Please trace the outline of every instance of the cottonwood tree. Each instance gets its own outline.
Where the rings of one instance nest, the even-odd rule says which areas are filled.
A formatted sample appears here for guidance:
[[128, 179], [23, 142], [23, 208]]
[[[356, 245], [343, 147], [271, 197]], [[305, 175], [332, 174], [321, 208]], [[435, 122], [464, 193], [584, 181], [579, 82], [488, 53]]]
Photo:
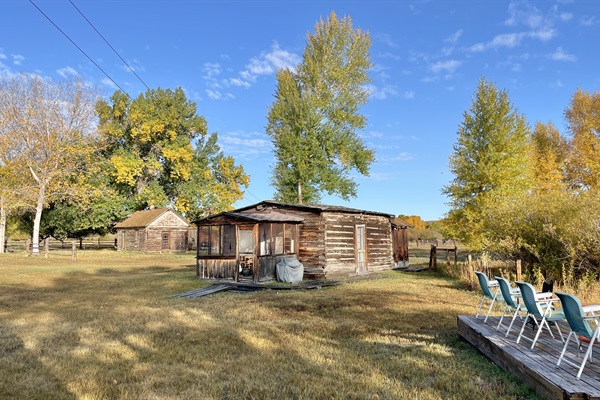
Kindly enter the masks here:
[[18, 185], [22, 200], [31, 200], [29, 207], [34, 210], [32, 245], [32, 255], [39, 255], [39, 235], [42, 212], [49, 202], [74, 195], [81, 188], [71, 183], [79, 181], [78, 176], [82, 166], [86, 163], [86, 157], [92, 153], [94, 148], [91, 144], [95, 131], [95, 105], [97, 98], [95, 91], [80, 79], [57, 82], [32, 74], [5, 75], [0, 78], [0, 152], [4, 165], [19, 165], [21, 168], [12, 168], [12, 181]]
[[369, 33], [353, 28], [351, 17], [339, 19], [333, 11], [326, 21], [320, 20], [315, 27], [315, 34], [307, 34], [307, 42], [301, 63], [293, 70], [287, 68], [279, 70], [276, 75], [277, 85], [274, 102], [268, 111], [266, 132], [272, 139], [276, 160], [272, 173], [272, 183], [276, 190], [275, 197], [282, 201], [317, 202], [322, 192], [337, 195], [344, 199], [356, 196], [357, 185], [349, 174], [354, 170], [368, 176], [370, 164], [374, 161], [374, 151], [368, 148], [356, 132], [366, 126], [367, 118], [358, 111], [368, 101], [369, 93], [365, 85], [369, 82], [368, 70], [372, 65], [369, 53], [370, 45]]
[[[159, 88], [150, 90], [134, 99], [119, 91], [115, 92], [109, 102], [100, 101], [97, 110], [100, 120], [98, 129], [105, 142], [104, 155], [110, 162], [110, 174], [120, 193], [135, 200], [134, 208], [171, 206], [187, 215], [196, 216], [206, 210], [218, 212], [231, 208], [231, 204], [243, 197], [242, 187], [248, 187], [249, 178], [244, 172], [243, 167], [235, 165], [233, 158], [224, 156], [217, 145], [217, 134], [207, 135], [206, 120], [196, 113], [196, 104], [188, 100], [181, 88], [164, 90]], [[206, 190], [215, 190], [221, 201], [208, 200]]]
[[546, 124], [537, 121], [530, 138], [531, 175], [535, 194], [551, 193], [566, 189], [566, 182], [565, 171], [569, 155], [569, 146], [565, 137], [561, 135], [557, 128], [550, 121]]
[[565, 113], [571, 135], [570, 143], [572, 147], [568, 165], [569, 175], [569, 180], [576, 188], [583, 189], [600, 189], [600, 158], [597, 151], [600, 147], [600, 92], [591, 93], [578, 89], [573, 96], [569, 105]]
[[450, 156], [449, 167], [455, 178], [441, 190], [449, 199], [450, 210], [445, 222], [446, 233], [477, 249], [486, 245], [486, 224], [488, 217], [497, 205], [516, 199], [529, 188], [528, 159], [528, 139], [529, 129], [525, 119], [511, 103], [507, 92], [499, 89], [492, 83], [482, 78], [479, 82], [469, 110], [464, 113], [463, 120], [459, 128], [457, 141]]

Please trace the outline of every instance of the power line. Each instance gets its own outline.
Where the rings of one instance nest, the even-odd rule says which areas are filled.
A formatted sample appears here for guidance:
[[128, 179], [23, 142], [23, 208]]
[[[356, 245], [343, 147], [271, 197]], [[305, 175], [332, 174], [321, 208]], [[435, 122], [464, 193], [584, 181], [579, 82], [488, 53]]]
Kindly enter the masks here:
[[105, 42], [121, 60], [130, 70], [147, 89], [150, 90], [148, 86], [135, 71], [121, 56], [113, 47], [108, 41], [98, 30], [91, 22], [73, 2], [74, 1], [68, 0], [71, 4], [80, 14], [96, 32]]
[[94, 60], [83, 50], [63, 31], [53, 22], [51, 18], [46, 15], [32, 0], [28, 0], [48, 21], [67, 38], [70, 42], [96, 66], [104, 75], [124, 93], [128, 96], [130, 95], [118, 85]]

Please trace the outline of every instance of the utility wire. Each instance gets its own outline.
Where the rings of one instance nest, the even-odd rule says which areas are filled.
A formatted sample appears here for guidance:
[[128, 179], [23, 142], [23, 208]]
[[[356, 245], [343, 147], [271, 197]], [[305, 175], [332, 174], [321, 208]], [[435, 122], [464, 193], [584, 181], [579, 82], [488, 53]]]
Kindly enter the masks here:
[[98, 30], [91, 22], [73, 2], [74, 1], [68, 0], [71, 4], [80, 14], [96, 32], [105, 42], [121, 60], [138, 79], [149, 91], [150, 89], [148, 86], [135, 71], [121, 56], [113, 47], [108, 41]]
[[63, 31], [53, 22], [51, 18], [46, 15], [32, 0], [28, 0], [47, 20], [67, 38], [73, 45], [93, 63], [99, 70], [103, 72], [106, 77], [114, 84], [124, 93], [128, 96], [130, 95], [118, 85], [94, 60], [83, 50]]

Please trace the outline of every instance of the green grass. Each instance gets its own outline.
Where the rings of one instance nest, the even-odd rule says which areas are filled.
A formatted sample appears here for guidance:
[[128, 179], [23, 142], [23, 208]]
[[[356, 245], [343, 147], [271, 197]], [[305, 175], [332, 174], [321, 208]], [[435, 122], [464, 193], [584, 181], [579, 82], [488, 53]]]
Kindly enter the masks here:
[[536, 399], [532, 390], [482, 356], [456, 334], [456, 315], [474, 314], [480, 295], [463, 290], [457, 280], [427, 272], [415, 274], [391, 271], [384, 278], [316, 290], [268, 291], [240, 294], [227, 291], [196, 299], [175, 299], [170, 296], [207, 284], [194, 280], [195, 270], [193, 256], [146, 255], [105, 251], [78, 252], [78, 260], [24, 256], [20, 254], [0, 255], [0, 398], [31, 399], [431, 399]]

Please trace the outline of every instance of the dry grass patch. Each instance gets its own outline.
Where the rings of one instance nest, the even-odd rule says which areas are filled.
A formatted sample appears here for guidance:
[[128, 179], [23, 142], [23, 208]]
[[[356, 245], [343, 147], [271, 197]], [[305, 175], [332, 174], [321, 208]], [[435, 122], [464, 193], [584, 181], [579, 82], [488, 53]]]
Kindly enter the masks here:
[[77, 399], [394, 399], [406, 398], [433, 399], [507, 399], [536, 398], [532, 391], [492, 364], [468, 344], [460, 340], [456, 332], [456, 315], [474, 314], [479, 295], [459, 289], [454, 280], [427, 273], [413, 274], [390, 271], [385, 278], [317, 290], [297, 291], [270, 291], [242, 294], [227, 292], [196, 299], [174, 299], [170, 296], [196, 288], [203, 284], [195, 281], [193, 256], [151, 256], [92, 251], [80, 253], [78, 262], [8, 255], [0, 256], [0, 398]]

